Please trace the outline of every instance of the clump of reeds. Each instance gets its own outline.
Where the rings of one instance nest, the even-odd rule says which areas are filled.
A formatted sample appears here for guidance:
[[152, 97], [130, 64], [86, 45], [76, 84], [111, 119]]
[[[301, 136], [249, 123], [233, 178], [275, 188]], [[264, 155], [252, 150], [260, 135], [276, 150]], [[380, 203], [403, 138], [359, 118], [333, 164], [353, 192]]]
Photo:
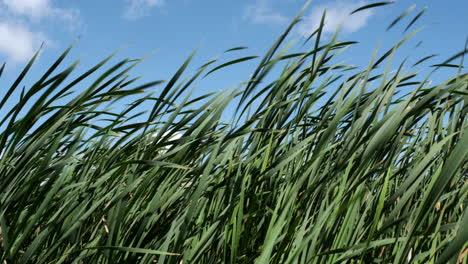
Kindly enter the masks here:
[[[73, 80], [68, 79], [75, 70], [77, 62], [57, 73], [70, 48], [66, 50], [36, 83], [24, 89], [21, 84], [37, 55], [31, 61], [9, 89], [2, 85], [4, 96], [0, 101], [0, 257], [4, 263], [346, 263], [429, 263], [466, 262], [468, 212], [466, 207], [468, 134], [466, 121], [468, 75], [461, 70], [462, 62], [451, 77], [437, 84], [429, 81], [439, 67], [455, 67], [454, 61], [463, 57], [466, 50], [439, 64], [427, 75], [402, 63], [394, 68], [391, 59], [394, 53], [413, 33], [379, 56], [375, 56], [364, 69], [336, 63], [346, 48], [355, 43], [338, 41], [338, 34], [325, 41], [321, 39], [322, 24], [308, 41], [316, 40], [309, 51], [290, 54], [280, 46], [297, 21], [297, 17], [263, 58], [251, 76], [238, 88], [193, 98], [188, 92], [194, 81], [208, 72], [215, 78], [216, 70], [228, 70], [230, 65], [248, 60], [250, 56], [216, 66], [212, 60], [186, 79], [182, 78], [193, 55], [189, 57], [171, 79], [135, 86], [128, 73], [140, 60], [123, 60], [94, 76], [112, 57], [107, 58]], [[232, 123], [222, 122], [227, 105], [237, 110]], [[161, 93], [153, 94], [145, 90], [156, 85], [162, 86]], [[279, 73], [271, 75], [274, 66], [283, 68]]]

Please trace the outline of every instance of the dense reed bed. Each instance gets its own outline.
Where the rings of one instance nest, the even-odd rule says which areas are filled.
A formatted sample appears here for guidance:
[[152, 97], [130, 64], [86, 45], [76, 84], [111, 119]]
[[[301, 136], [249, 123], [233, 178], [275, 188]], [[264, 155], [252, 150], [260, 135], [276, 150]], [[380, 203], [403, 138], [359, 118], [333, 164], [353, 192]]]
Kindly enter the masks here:
[[[192, 59], [193, 53], [169, 80], [137, 85], [128, 73], [140, 60], [126, 59], [108, 67], [110, 56], [74, 79], [70, 78], [77, 70], [77, 62], [58, 72], [71, 48], [66, 50], [33, 85], [23, 88], [22, 84], [37, 56], [33, 58], [10, 88], [2, 85], [0, 136], [0, 257], [4, 263], [348, 263], [467, 263], [468, 216], [467, 205], [467, 156], [468, 146], [467, 105], [468, 76], [462, 68], [465, 50], [431, 67], [425, 57], [414, 67], [403, 60], [401, 64], [392, 63], [395, 51], [415, 33], [410, 33], [387, 51], [375, 52], [367, 67], [359, 68], [338, 63], [353, 42], [339, 40], [339, 33], [327, 39], [321, 38], [323, 23], [309, 39], [303, 52], [289, 53], [283, 42], [299, 20], [298, 16], [261, 59], [257, 68], [240, 87], [196, 97], [189, 95], [194, 83], [207, 74], [216, 79], [216, 71], [229, 71], [230, 66], [254, 58], [249, 56], [228, 62], [210, 61], [191, 74], [186, 71]], [[441, 67], [452, 69], [453, 75], [438, 83], [429, 81]], [[147, 92], [155, 86], [160, 86], [157, 94]], [[223, 122], [225, 116], [233, 117], [231, 123]], [[426, 74], [421, 72], [427, 65], [431, 70]]]

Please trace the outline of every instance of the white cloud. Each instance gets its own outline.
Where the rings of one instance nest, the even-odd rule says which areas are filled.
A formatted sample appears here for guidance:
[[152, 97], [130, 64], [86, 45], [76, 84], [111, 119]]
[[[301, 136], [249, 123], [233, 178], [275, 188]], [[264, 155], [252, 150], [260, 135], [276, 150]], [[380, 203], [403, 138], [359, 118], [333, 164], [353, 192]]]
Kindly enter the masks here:
[[124, 16], [126, 18], [132, 20], [140, 18], [148, 15], [149, 13], [149, 9], [154, 7], [161, 6], [164, 4], [164, 0], [125, 0], [128, 4], [125, 11]]
[[48, 0], [2, 0], [3, 4], [10, 10], [14, 13], [18, 14], [31, 16], [35, 18], [44, 16], [48, 11], [50, 8], [50, 4]]
[[273, 10], [268, 0], [257, 0], [255, 4], [247, 6], [245, 10], [244, 17], [249, 20], [253, 23], [262, 24], [282, 24], [288, 22], [288, 18], [277, 12]]
[[[67, 8], [61, 8], [54, 5], [54, 0], [0, 0], [0, 55], [4, 55], [1, 59], [5, 57], [8, 62], [17, 63], [21, 63], [30, 59], [42, 43], [46, 42], [47, 46], [54, 45], [53, 41], [48, 40], [45, 34], [41, 32], [43, 30], [31, 30], [38, 26], [43, 28], [42, 20], [46, 19], [50, 21], [60, 22], [59, 27], [64, 27], [69, 30], [72, 31], [80, 26], [79, 11], [75, 9]], [[33, 23], [36, 27], [31, 27]]]
[[319, 27], [322, 16], [324, 10], [326, 10], [325, 22], [323, 32], [326, 34], [334, 33], [338, 26], [341, 24], [342, 26], [341, 30], [347, 33], [351, 33], [357, 31], [366, 25], [369, 19], [374, 13], [369, 9], [364, 10], [351, 15], [350, 14], [352, 11], [366, 4], [366, 3], [362, 1], [338, 0], [333, 2], [318, 6], [311, 6], [312, 11], [310, 15], [305, 17], [298, 27], [298, 30], [301, 35], [307, 36], [313, 32]]
[[14, 15], [26, 16], [35, 19], [39, 19], [45, 17], [50, 17], [63, 19], [71, 22], [75, 22], [79, 15], [79, 11], [75, 9], [63, 8], [54, 7], [51, 0], [0, 0], [1, 3]]
[[40, 46], [42, 42], [46, 41], [46, 37], [41, 33], [37, 33], [33, 32], [24, 25], [7, 22], [0, 22], [0, 53], [7, 55], [7, 60], [15, 63], [24, 62], [30, 59]]

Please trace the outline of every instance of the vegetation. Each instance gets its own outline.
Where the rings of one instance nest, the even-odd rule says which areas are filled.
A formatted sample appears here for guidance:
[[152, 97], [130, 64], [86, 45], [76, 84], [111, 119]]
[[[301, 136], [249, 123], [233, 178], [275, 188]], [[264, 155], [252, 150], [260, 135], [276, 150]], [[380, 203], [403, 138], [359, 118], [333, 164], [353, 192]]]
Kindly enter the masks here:
[[[281, 44], [299, 20], [299, 15], [267, 52], [252, 75], [238, 88], [196, 97], [189, 95], [194, 82], [208, 73], [214, 77], [217, 71], [253, 58], [249, 56], [215, 66], [216, 60], [209, 61], [188, 78], [182, 78], [194, 54], [188, 58], [170, 80], [136, 86], [127, 73], [142, 60], [123, 60], [96, 75], [113, 56], [107, 58], [75, 79], [69, 80], [78, 63], [58, 71], [71, 48], [67, 49], [37, 81], [27, 89], [21, 85], [37, 55], [29, 63], [1, 100], [0, 141], [0, 257], [4, 263], [383, 263], [467, 263], [468, 220], [467, 197], [467, 157], [468, 147], [467, 102], [468, 75], [462, 69], [465, 50], [432, 67], [428, 75], [403, 61], [392, 70], [394, 52], [416, 32], [411, 33], [379, 57], [377, 51], [367, 67], [360, 68], [335, 62], [352, 42], [339, 41], [337, 33], [325, 42], [322, 37], [323, 22], [306, 43], [313, 49], [291, 54]], [[452, 68], [454, 75], [439, 83], [428, 81], [442, 67]], [[227, 106], [237, 109], [231, 123], [222, 122]], [[162, 86], [161, 93], [155, 94], [146, 91], [157, 84]], [[417, 68], [427, 64], [427, 56], [417, 63]], [[129, 102], [124, 108], [114, 106]], [[400, 16], [389, 28], [401, 20]]]

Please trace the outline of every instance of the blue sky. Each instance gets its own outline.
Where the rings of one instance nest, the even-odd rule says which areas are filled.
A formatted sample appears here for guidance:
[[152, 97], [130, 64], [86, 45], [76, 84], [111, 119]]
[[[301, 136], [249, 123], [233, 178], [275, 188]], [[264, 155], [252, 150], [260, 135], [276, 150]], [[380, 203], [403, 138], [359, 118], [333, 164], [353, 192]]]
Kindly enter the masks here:
[[[239, 57], [264, 54], [274, 40], [285, 28], [306, 1], [292, 0], [103, 0], [0, 0], [0, 61], [7, 61], [6, 72], [0, 81], [1, 86], [11, 82], [41, 44], [45, 44], [44, 49], [30, 76], [31, 81], [42, 72], [70, 43], [79, 38], [68, 62], [81, 58], [81, 72], [119, 48], [123, 48], [116, 59], [128, 57], [137, 58], [156, 52], [135, 70], [135, 74], [144, 76], [143, 81], [168, 79], [195, 48], [200, 47], [193, 66], [199, 66], [210, 59], [221, 54], [220, 63]], [[424, 6], [429, 8], [413, 28], [428, 26], [402, 48], [397, 55], [401, 57], [410, 56], [410, 62], [434, 53], [441, 54], [430, 62], [437, 63], [462, 50], [468, 33], [468, 18], [464, 13], [468, 8], [468, 0], [431, 1], [415, 0], [409, 1], [401, 0], [389, 5], [349, 16], [349, 12], [356, 8], [376, 1], [357, 0], [314, 0], [304, 14], [304, 18], [289, 38], [301, 40], [316, 27], [322, 12], [326, 7], [328, 14], [324, 38], [329, 38], [337, 25], [343, 23], [343, 29], [340, 40], [359, 40], [359, 44], [344, 53], [342, 59], [353, 64], [366, 65], [375, 47], [381, 42], [381, 53], [404, 36], [401, 31]], [[232, 66], [229, 70], [219, 71], [199, 86], [200, 93], [229, 88], [245, 80], [259, 61], [255, 60]], [[415, 4], [415, 10], [389, 32], [384, 31], [390, 22], [409, 7]], [[222, 51], [237, 46], [246, 46], [250, 49], [226, 54]], [[424, 40], [419, 47], [414, 48], [420, 40]]]

